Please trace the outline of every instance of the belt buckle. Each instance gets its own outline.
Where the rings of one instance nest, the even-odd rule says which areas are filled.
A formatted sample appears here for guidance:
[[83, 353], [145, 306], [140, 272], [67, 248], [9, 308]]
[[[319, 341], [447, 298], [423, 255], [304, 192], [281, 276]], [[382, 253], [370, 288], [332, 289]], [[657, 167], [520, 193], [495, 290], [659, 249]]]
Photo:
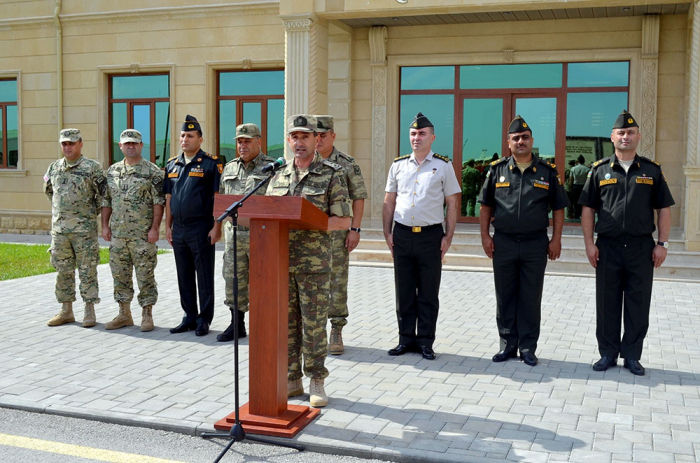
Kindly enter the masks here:
[[420, 233], [422, 231], [422, 227], [418, 226], [414, 226], [413, 228], [412, 226], [412, 232], [415, 233]]

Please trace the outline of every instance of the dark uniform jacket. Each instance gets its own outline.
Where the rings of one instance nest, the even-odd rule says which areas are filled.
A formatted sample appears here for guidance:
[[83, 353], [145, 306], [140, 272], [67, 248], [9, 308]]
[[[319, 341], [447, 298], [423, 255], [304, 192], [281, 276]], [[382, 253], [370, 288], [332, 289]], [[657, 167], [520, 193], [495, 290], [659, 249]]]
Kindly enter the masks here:
[[545, 232], [549, 225], [549, 211], [563, 209], [569, 205], [569, 201], [554, 164], [550, 164], [533, 154], [533, 163], [523, 172], [517, 167], [513, 156], [500, 159], [492, 163], [481, 191], [479, 203], [493, 208], [493, 226], [497, 232], [512, 235], [526, 235]]
[[184, 225], [205, 220], [209, 220], [213, 218], [214, 194], [219, 191], [220, 181], [220, 174], [223, 168], [220, 163], [217, 156], [206, 153], [201, 149], [187, 166], [184, 153], [170, 159], [166, 166], [163, 187], [163, 192], [171, 195], [170, 205], [173, 222]]
[[652, 234], [655, 229], [654, 220], [654, 210], [669, 207], [675, 204], [659, 164], [645, 157], [636, 155], [627, 173], [619, 163], [617, 157], [614, 155], [593, 163], [578, 204], [597, 210], [598, 218], [595, 229], [599, 236], [614, 238], [621, 238], [625, 236], [643, 236]]

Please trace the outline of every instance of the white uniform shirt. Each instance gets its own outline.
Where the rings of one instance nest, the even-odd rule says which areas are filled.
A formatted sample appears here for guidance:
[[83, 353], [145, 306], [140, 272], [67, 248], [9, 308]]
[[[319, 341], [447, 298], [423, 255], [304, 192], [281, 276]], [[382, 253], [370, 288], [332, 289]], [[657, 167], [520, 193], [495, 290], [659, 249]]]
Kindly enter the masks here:
[[391, 164], [385, 191], [391, 193], [396, 191], [397, 195], [394, 216], [395, 221], [407, 226], [426, 226], [443, 223], [445, 197], [461, 192], [461, 187], [456, 177], [452, 163], [445, 161], [434, 156], [432, 149], [423, 162], [419, 165], [413, 153], [407, 158], [398, 160]]

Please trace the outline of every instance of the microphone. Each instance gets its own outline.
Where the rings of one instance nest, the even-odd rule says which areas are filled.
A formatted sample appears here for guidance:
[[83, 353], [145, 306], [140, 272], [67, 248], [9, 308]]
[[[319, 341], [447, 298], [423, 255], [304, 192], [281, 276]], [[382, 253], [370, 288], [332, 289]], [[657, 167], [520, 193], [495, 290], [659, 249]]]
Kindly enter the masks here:
[[270, 163], [264, 167], [263, 166], [262, 172], [264, 173], [273, 172], [286, 165], [286, 161], [285, 161], [284, 157], [281, 157], [274, 161], [275, 162]]

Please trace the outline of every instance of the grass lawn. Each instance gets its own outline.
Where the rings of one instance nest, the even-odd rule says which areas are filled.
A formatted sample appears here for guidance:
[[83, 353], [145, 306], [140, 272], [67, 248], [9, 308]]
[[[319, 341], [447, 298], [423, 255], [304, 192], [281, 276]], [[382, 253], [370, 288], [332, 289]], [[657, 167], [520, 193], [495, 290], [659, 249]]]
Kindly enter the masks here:
[[[0, 281], [7, 280], [29, 276], [55, 272], [54, 268], [50, 265], [49, 245], [19, 244], [0, 243]], [[108, 248], [100, 248], [100, 264], [108, 263], [109, 259], [109, 252]], [[166, 252], [166, 250], [158, 250], [159, 254]]]

